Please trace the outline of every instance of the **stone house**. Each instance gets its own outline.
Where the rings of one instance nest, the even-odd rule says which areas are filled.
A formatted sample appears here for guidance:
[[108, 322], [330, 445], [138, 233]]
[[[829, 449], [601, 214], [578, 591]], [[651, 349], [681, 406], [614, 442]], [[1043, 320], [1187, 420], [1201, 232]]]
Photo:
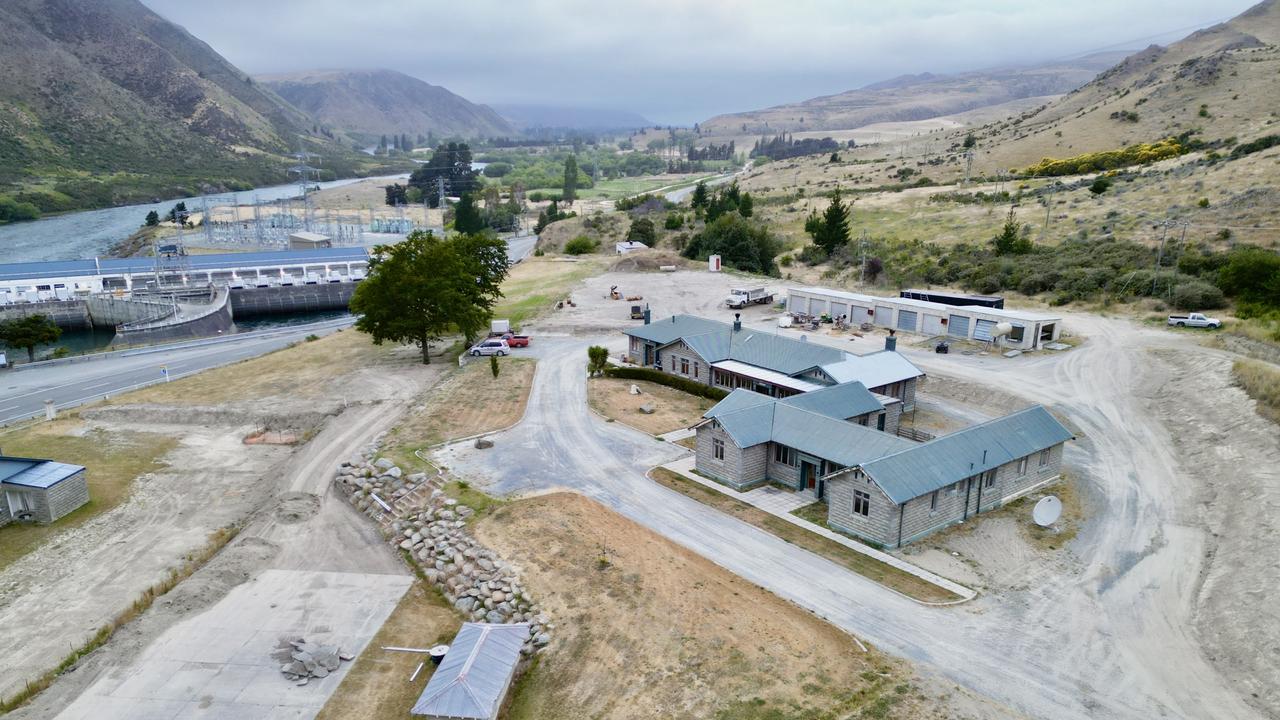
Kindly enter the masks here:
[[828, 525], [881, 546], [894, 548], [999, 506], [1060, 478], [1064, 444], [1073, 434], [1039, 405], [919, 444], [896, 436], [896, 425], [902, 402], [885, 403], [856, 382], [780, 399], [738, 389], [708, 411], [696, 426], [696, 471], [740, 491], [771, 483], [807, 493], [828, 504]]
[[87, 503], [89, 499], [85, 467], [41, 459], [0, 456], [0, 492], [3, 496], [0, 506], [0, 527], [18, 519], [44, 523], [51, 523]]
[[743, 389], [776, 398], [784, 398], [858, 380], [873, 393], [898, 398], [905, 412], [914, 409], [916, 385], [925, 374], [896, 351], [893, 338], [888, 339], [885, 350], [860, 356], [831, 347], [768, 332], [744, 329], [739, 321], [729, 324], [689, 315], [676, 315], [667, 319], [628, 329], [628, 358], [632, 363], [728, 390]]

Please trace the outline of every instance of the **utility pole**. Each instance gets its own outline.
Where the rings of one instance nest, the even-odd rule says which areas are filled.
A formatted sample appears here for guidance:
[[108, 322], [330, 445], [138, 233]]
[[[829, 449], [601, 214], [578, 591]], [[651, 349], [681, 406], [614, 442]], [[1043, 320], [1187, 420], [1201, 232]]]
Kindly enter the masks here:
[[866, 255], [867, 239], [867, 233], [865, 229], [863, 229], [860, 235], [859, 243], [861, 256], [861, 263], [860, 284], [865, 284], [865, 274], [867, 263]]
[[1154, 271], [1151, 295], [1155, 297], [1159, 270], [1161, 266], [1164, 246], [1167, 236], [1167, 230], [1174, 221], [1165, 219], [1158, 224], [1163, 228]]
[[1046, 210], [1046, 216], [1042, 230], [1041, 239], [1042, 241], [1046, 239], [1050, 220], [1051, 204], [1051, 192], [1046, 192], [1044, 198]]
[[973, 148], [966, 149], [965, 158], [965, 167], [964, 184], [968, 185], [970, 181], [972, 166], [974, 155]]

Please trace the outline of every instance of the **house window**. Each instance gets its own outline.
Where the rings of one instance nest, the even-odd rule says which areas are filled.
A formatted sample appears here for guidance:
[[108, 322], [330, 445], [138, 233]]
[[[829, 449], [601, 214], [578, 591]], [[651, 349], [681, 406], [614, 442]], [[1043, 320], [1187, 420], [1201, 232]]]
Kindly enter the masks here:
[[869, 515], [869, 508], [870, 494], [860, 490], [854, 490], [853, 497], [853, 514], [860, 515], [866, 517]]
[[676, 367], [676, 357], [672, 355], [671, 362], [671, 371], [675, 373]]
[[930, 512], [936, 512], [938, 503], [939, 491], [934, 491], [930, 497]]
[[1041, 452], [1039, 458], [1039, 466], [1043, 468], [1049, 464], [1050, 458], [1050, 449], [1046, 449]]
[[699, 364], [695, 362], [693, 365], [694, 377], [694, 378], [698, 378], [699, 376]]
[[996, 474], [996, 470], [990, 470], [985, 474], [984, 479], [984, 487], [989, 489], [995, 487]]
[[681, 358], [680, 360], [681, 374], [685, 375], [689, 375], [689, 362], [687, 358]]
[[880, 412], [877, 417], [877, 430], [884, 431], [886, 427], [886, 413]]
[[1023, 456], [1018, 463], [1017, 472], [1019, 476], [1025, 476], [1027, 472], [1028, 458]]
[[786, 445], [775, 444], [775, 462], [791, 466], [795, 466], [795, 457], [792, 449]]
[[857, 424], [866, 427], [868, 424], [868, 416], [866, 415], [858, 417]]
[[712, 441], [713, 458], [717, 460], [724, 460], [724, 441], [719, 438], [714, 438]]

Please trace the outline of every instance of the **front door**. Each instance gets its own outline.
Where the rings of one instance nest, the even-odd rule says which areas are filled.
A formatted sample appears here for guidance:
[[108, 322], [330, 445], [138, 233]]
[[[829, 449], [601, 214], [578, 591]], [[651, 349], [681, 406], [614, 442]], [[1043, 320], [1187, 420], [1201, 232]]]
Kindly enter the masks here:
[[817, 477], [816, 467], [811, 463], [802, 460], [801, 467], [802, 489], [816, 489]]

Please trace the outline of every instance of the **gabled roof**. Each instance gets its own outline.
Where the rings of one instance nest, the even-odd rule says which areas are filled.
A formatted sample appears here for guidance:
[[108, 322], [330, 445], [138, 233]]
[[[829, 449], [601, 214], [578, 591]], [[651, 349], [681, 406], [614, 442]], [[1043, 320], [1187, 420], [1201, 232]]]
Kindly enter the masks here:
[[725, 332], [731, 331], [731, 327], [723, 323], [691, 315], [674, 315], [667, 319], [639, 326], [624, 331], [626, 335], [639, 338], [662, 345], [668, 344], [686, 336], [697, 335], [718, 330]]
[[772, 441], [845, 466], [856, 465], [913, 444], [894, 435], [849, 422], [838, 416], [830, 416], [791, 404], [798, 396], [781, 400], [738, 388], [703, 416], [716, 419], [739, 447], [745, 448]]
[[734, 360], [788, 375], [793, 375], [829, 363], [836, 363], [847, 356], [842, 350], [766, 332], [744, 328], [736, 332], [730, 324], [689, 315], [675, 315], [670, 318], [626, 330], [624, 334], [664, 345], [682, 340], [708, 363], [726, 360]]
[[869, 388], [879, 387], [908, 379], [922, 377], [925, 373], [896, 351], [883, 350], [863, 355], [849, 355], [842, 361], [823, 365], [821, 369], [837, 383], [844, 383], [857, 380]]
[[861, 468], [897, 505], [942, 488], [953, 483], [1051, 447], [1073, 438], [1072, 433], [1050, 414], [1043, 406], [1036, 405], [1024, 410], [949, 434], [921, 444], [911, 444], [907, 449], [862, 463]]
[[529, 635], [528, 623], [509, 624], [464, 623], [441, 664], [431, 677], [410, 714], [443, 718], [457, 718], [487, 720], [496, 717], [519, 660], [522, 645]]
[[885, 406], [860, 382], [854, 381], [837, 385], [829, 386], [783, 399], [781, 402], [837, 419], [841, 420], [883, 410]]
[[0, 456], [0, 484], [46, 489], [86, 469], [82, 466], [46, 460]]

